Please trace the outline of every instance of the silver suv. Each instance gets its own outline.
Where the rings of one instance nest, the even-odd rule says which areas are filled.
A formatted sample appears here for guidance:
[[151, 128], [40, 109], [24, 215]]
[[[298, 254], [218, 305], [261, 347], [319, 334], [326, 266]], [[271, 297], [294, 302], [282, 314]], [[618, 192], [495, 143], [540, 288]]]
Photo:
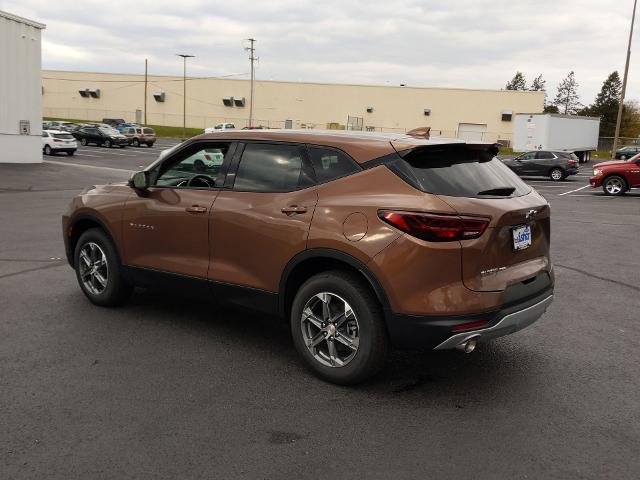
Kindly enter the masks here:
[[152, 128], [148, 127], [142, 127], [139, 126], [135, 127], [131, 127], [125, 128], [120, 132], [131, 140], [131, 144], [135, 147], [139, 147], [143, 144], [147, 144], [147, 147], [152, 147], [156, 140], [156, 136], [155, 132]]

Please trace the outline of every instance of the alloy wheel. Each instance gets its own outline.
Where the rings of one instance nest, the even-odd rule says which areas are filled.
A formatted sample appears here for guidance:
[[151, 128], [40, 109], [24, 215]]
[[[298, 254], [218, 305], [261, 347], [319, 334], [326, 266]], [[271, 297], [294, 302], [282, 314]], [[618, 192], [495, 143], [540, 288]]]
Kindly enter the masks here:
[[334, 293], [322, 292], [315, 295], [307, 301], [303, 309], [301, 319], [301, 329], [304, 342], [314, 359], [323, 365], [331, 367], [344, 367], [354, 359], [358, 351], [359, 345], [359, 326], [357, 318], [351, 306], [342, 298]]
[[612, 195], [616, 195], [620, 193], [624, 188], [624, 185], [623, 185], [621, 180], [617, 178], [612, 178], [608, 180], [607, 181], [605, 187], [606, 191], [610, 194]]
[[562, 171], [558, 169], [554, 169], [551, 173], [551, 177], [554, 181], [558, 181], [562, 179], [563, 175]]
[[108, 284], [109, 274], [106, 256], [102, 248], [96, 243], [92, 242], [88, 242], [80, 248], [79, 257], [79, 274], [83, 285], [87, 291], [94, 295], [98, 295], [105, 291]]

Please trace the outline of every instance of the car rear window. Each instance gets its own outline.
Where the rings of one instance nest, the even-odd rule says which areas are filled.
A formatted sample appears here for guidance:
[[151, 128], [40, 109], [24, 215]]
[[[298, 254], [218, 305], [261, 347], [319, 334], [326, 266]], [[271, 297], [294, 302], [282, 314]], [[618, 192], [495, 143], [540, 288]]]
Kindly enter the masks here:
[[414, 187], [424, 192], [447, 196], [488, 198], [493, 197], [514, 197], [528, 194], [532, 189], [499, 160], [486, 151], [473, 149], [462, 146], [431, 148], [414, 150], [386, 164], [389, 168]]
[[154, 130], [150, 128], [144, 128], [143, 131], [144, 134], [155, 134]]
[[58, 139], [62, 139], [69, 140], [75, 138], [70, 134], [53, 134], [53, 137]]

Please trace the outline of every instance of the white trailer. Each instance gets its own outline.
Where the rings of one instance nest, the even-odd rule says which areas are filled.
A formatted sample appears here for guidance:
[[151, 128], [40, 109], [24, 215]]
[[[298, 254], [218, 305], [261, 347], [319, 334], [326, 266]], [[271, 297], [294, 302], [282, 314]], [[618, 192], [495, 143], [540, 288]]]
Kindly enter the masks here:
[[591, 151], [597, 150], [600, 120], [598, 117], [594, 117], [554, 114], [534, 114], [520, 113], [515, 115], [513, 139], [513, 151], [522, 152], [533, 150], [550, 150], [571, 151], [575, 153], [582, 162], [589, 161]]

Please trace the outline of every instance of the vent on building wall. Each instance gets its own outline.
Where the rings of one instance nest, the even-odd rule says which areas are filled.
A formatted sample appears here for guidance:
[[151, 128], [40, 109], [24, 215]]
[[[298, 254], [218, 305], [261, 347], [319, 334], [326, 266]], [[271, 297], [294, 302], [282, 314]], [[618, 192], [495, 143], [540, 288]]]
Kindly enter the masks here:
[[367, 113], [372, 113], [374, 110], [375, 109], [371, 106], [370, 106], [366, 108]]
[[429, 109], [424, 109], [424, 116], [430, 116], [431, 112], [431, 110]]
[[245, 97], [232, 97], [234, 101], [235, 106], [238, 107], [244, 107], [245, 105]]
[[511, 111], [503, 111], [502, 114], [501, 119], [502, 117], [502, 121], [508, 122], [512, 121], [513, 112]]
[[100, 98], [100, 89], [89, 89], [88, 91], [90, 96], [94, 98]]
[[233, 97], [223, 97], [222, 100], [224, 105], [227, 106], [233, 106]]
[[83, 90], [79, 90], [79, 95], [80, 93], [81, 97], [89, 97], [89, 89], [85, 89]]
[[157, 92], [153, 93], [153, 96], [156, 102], [165, 102], [165, 92]]

